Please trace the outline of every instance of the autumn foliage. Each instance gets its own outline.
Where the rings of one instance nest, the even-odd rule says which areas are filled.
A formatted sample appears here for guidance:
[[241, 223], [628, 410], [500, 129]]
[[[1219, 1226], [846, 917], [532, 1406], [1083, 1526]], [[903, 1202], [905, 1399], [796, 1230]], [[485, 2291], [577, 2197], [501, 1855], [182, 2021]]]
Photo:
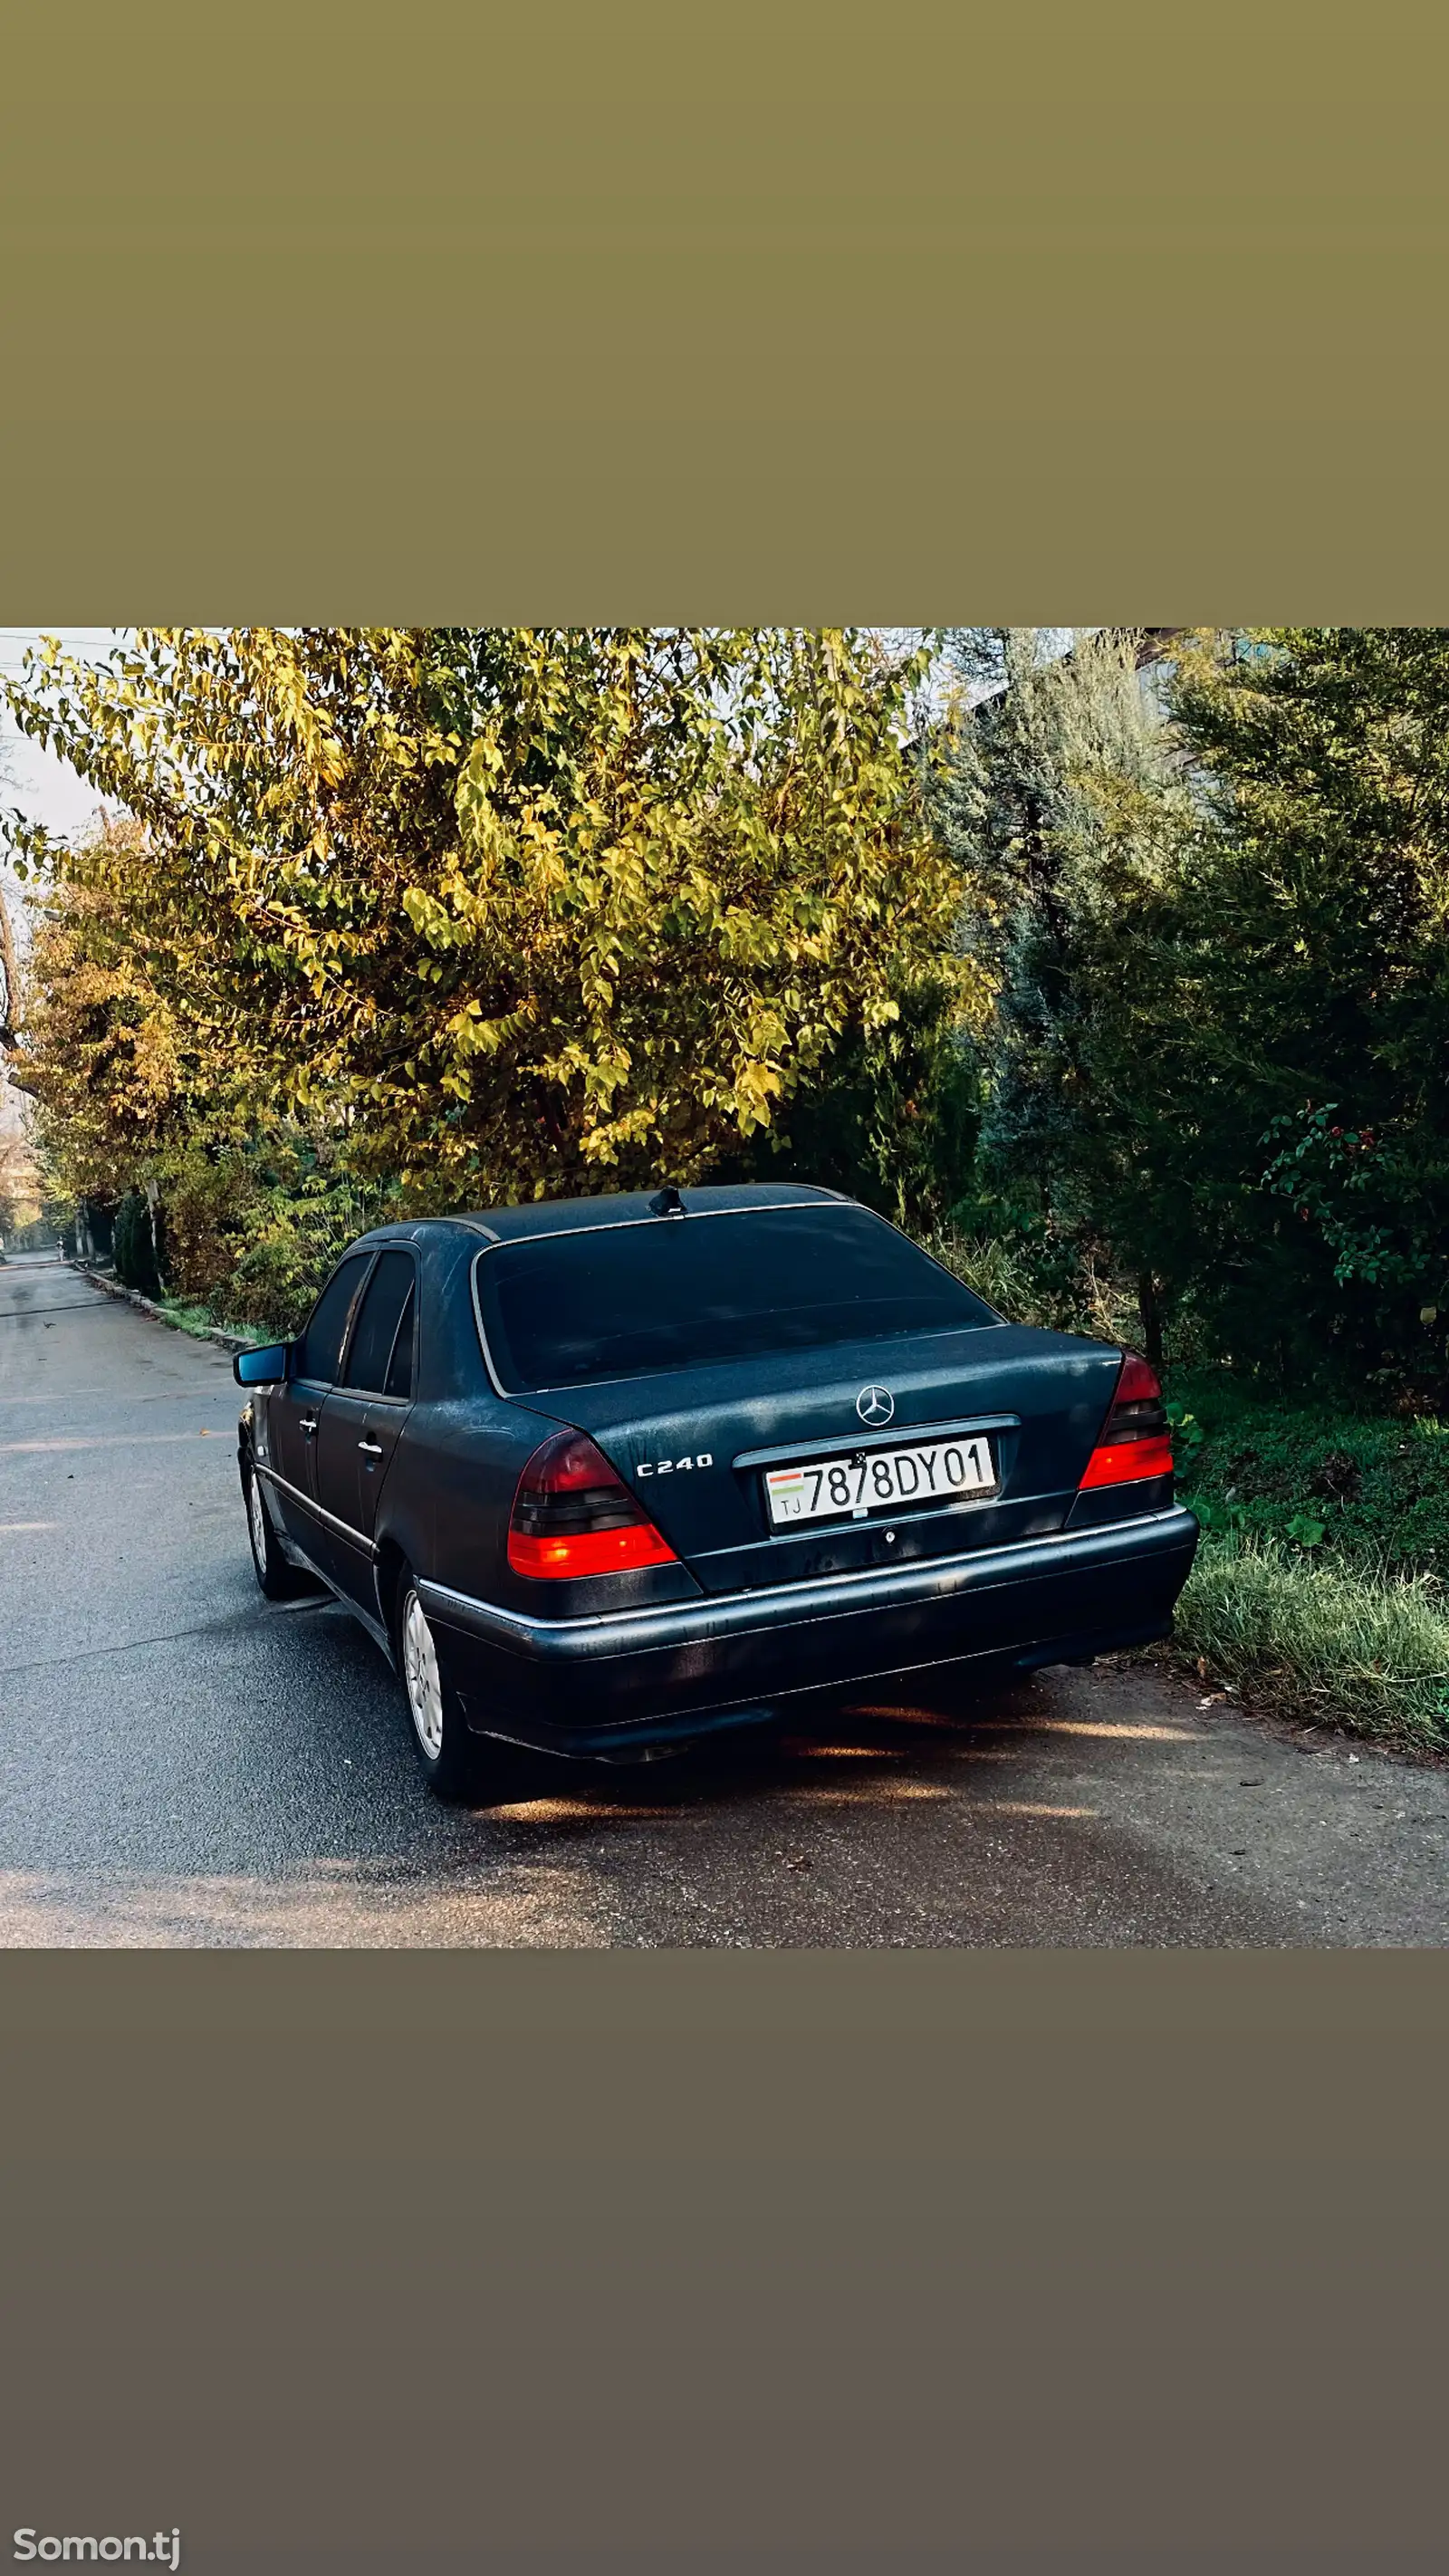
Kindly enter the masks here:
[[926, 820], [906, 742], [913, 671], [863, 634], [793, 630], [246, 630], [149, 630], [99, 668], [47, 647], [11, 701], [26, 730], [72, 761], [119, 817], [78, 851], [26, 835], [19, 856], [44, 894], [22, 1052], [70, 1186], [110, 1191], [159, 1174], [178, 1202], [176, 1240], [211, 1235], [189, 1276], [235, 1265], [226, 1223], [239, 1194], [260, 1185], [322, 1197], [345, 1173], [349, 1215], [379, 1191], [416, 1210], [697, 1177], [783, 1126], [841, 1049], [889, 1049], [896, 1025], [946, 1024], [970, 991], [970, 968], [950, 953], [957, 880]]

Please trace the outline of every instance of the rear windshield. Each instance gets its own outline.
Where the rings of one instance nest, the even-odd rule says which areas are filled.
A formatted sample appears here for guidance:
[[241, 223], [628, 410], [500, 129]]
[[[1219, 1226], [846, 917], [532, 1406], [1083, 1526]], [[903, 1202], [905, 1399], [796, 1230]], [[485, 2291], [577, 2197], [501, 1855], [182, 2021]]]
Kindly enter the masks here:
[[997, 1323], [986, 1305], [885, 1223], [858, 1207], [826, 1205], [671, 1218], [510, 1243], [480, 1256], [476, 1271], [482, 1321], [497, 1379], [511, 1394], [702, 1366], [711, 1362]]

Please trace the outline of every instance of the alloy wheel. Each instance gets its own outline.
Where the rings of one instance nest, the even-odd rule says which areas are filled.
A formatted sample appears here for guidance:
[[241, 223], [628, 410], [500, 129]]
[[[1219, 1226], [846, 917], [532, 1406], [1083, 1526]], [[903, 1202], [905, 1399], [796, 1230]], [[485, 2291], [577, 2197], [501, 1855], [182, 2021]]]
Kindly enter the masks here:
[[252, 1470], [246, 1480], [249, 1530], [254, 1557], [259, 1574], [264, 1574], [267, 1568], [269, 1532], [265, 1508], [256, 1471]]
[[436, 1763], [441, 1753], [443, 1740], [443, 1713], [442, 1690], [435, 1646], [427, 1619], [415, 1590], [409, 1590], [402, 1620], [402, 1653], [403, 1677], [413, 1724], [422, 1749], [430, 1762]]

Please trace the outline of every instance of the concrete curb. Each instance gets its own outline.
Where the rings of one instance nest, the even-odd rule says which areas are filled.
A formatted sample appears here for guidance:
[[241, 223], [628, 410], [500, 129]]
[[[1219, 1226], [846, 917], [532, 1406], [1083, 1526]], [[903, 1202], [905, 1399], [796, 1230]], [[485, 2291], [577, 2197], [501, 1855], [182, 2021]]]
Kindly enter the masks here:
[[[178, 1332], [187, 1330], [160, 1305], [112, 1278], [106, 1277], [84, 1262], [76, 1260], [67, 1265], [111, 1298], [128, 1303], [149, 1317]], [[259, 1346], [255, 1340], [227, 1333], [219, 1328], [206, 1328], [199, 1332], [187, 1332], [187, 1338], [205, 1340], [232, 1354]]]

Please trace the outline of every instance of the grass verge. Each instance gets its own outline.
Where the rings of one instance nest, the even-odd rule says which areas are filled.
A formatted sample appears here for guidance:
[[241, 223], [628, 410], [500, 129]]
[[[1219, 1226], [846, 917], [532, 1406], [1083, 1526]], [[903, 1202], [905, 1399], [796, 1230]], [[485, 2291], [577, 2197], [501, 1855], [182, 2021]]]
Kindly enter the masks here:
[[1291, 1716], [1340, 1724], [1364, 1736], [1405, 1749], [1449, 1751], [1449, 1601], [1439, 1580], [1429, 1573], [1401, 1574], [1304, 1556], [1259, 1535], [1205, 1531], [1194, 1570], [1179, 1604], [1170, 1658], [1190, 1666], [1203, 1658], [1213, 1674], [1251, 1691], [1259, 1701]]
[[263, 1337], [253, 1326], [230, 1322], [212, 1313], [208, 1306], [198, 1303], [189, 1303], [164, 1295], [157, 1301], [158, 1309], [173, 1326], [194, 1337], [205, 1338], [214, 1329], [219, 1329], [239, 1340], [259, 1343]]

